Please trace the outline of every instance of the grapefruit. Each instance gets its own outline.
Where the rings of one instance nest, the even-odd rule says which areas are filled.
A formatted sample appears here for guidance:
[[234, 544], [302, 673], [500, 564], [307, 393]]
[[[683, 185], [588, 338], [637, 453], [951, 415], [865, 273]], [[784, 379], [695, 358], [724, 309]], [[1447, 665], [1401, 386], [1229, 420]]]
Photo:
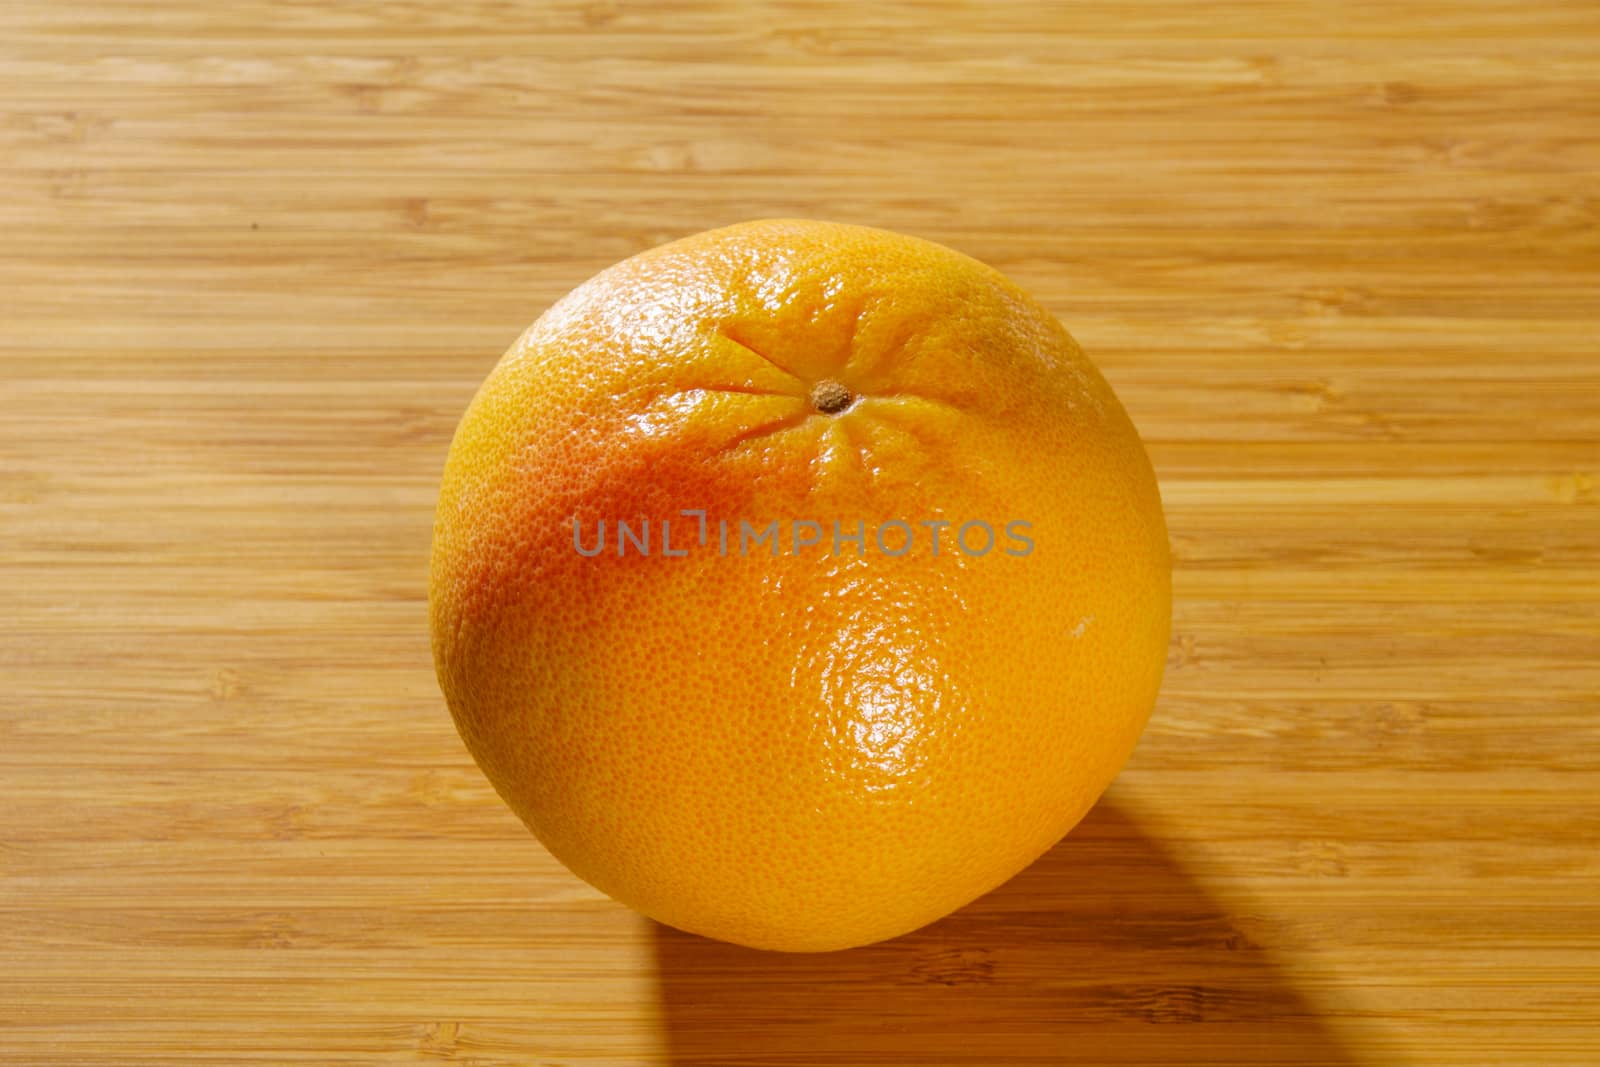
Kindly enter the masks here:
[[438, 506], [429, 582], [433, 649], [439, 682], [464, 742], [502, 797], [559, 861], [607, 894], [666, 924], [751, 947], [799, 951], [839, 949], [897, 936], [939, 918], [1009, 879], [1058, 841], [1091, 807], [1132, 752], [1158, 693], [1170, 630], [1170, 555], [1156, 480], [1136, 430], [1107, 383], [1055, 317], [992, 268], [935, 243], [874, 229], [802, 220], [766, 220], [710, 231], [645, 252], [605, 270], [556, 303], [510, 348], [478, 391], [453, 438]]

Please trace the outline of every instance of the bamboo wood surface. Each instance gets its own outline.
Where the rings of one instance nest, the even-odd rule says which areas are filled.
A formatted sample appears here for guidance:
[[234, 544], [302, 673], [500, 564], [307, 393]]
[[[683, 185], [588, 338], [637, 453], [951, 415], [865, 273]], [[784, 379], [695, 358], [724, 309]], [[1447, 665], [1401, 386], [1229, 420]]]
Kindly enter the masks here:
[[[797, 4], [8, 0], [0, 15], [0, 956], [0, 1062], [7, 1064], [268, 1064], [1592, 1064], [1600, 1056], [1600, 355], [1600, 7], [1590, 2]], [[550, 301], [600, 267], [663, 240], [744, 217], [803, 214], [887, 226], [946, 242], [1000, 267], [1057, 312], [1104, 368], [1146, 437], [1162, 480], [1177, 561], [1175, 629], [1165, 690], [1144, 743], [1100, 808], [1033, 869], [952, 918], [892, 943], [838, 955], [789, 957], [748, 952], [652, 926], [569, 876], [524, 831], [466, 756], [433, 680], [423, 601], [432, 504], [453, 423], [497, 355]]]

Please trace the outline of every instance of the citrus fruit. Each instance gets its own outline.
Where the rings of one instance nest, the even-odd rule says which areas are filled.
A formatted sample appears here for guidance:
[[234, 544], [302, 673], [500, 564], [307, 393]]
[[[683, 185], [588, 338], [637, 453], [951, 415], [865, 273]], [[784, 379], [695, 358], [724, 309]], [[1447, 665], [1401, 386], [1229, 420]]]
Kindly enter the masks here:
[[1005, 881], [1054, 845], [1094, 803], [1132, 751], [1157, 696], [1170, 628], [1170, 557], [1156, 480], [1135, 428], [1103, 378], [1056, 319], [997, 272], [944, 246], [879, 230], [811, 221], [763, 220], [703, 233], [642, 253], [602, 272], [556, 303], [509, 349], [476, 394], [451, 443], [436, 520], [429, 586], [437, 676], [464, 741], [495, 788], [555, 856], [598, 889], [666, 924], [748, 946], [797, 951], [838, 949], [896, 936], [939, 918]]

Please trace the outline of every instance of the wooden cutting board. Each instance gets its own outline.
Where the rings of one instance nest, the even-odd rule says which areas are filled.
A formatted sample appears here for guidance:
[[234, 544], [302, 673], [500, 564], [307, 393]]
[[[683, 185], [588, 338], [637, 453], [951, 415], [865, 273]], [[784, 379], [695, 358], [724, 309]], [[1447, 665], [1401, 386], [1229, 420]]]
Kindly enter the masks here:
[[[0, 1056], [4, 1064], [344, 1064], [1595, 1064], [1600, 1056], [1600, 6], [1587, 2], [801, 4], [8, 0], [0, 13]], [[897, 228], [951, 244], [1003, 269], [1060, 315], [1105, 369], [1146, 437], [1162, 480], [1178, 567], [1170, 671], [1151, 729], [1125, 773], [1081, 828], [1013, 883], [926, 931], [861, 951], [799, 958], [745, 951], [653, 926], [565, 873], [500, 803], [458, 742], [433, 678], [423, 602], [432, 505], [453, 422], [501, 350], [556, 296], [613, 260], [700, 228], [771, 214], [817, 216]]]

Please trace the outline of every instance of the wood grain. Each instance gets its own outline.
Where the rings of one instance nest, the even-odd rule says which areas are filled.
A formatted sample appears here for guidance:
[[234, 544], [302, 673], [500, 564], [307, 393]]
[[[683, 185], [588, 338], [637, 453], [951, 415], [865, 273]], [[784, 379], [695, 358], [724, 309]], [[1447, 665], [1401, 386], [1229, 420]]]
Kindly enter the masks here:
[[[799, 4], [15, 0], [0, 6], [0, 615], [0, 1060], [8, 1064], [1174, 1064], [1594, 1064], [1600, 1056], [1600, 625], [1600, 6], [1587, 2]], [[1005, 270], [1057, 312], [1101, 363], [1147, 438], [1162, 479], [1179, 569], [1170, 673], [1150, 734], [1108, 797], [1075, 834], [1011, 884], [929, 930], [867, 950], [811, 958], [755, 954], [650, 925], [565, 874], [498, 801], [457, 741], [432, 677], [423, 603], [431, 504], [453, 421], [501, 350], [552, 299], [605, 264], [673, 236], [761, 215], [810, 215], [898, 228], [952, 244]]]

